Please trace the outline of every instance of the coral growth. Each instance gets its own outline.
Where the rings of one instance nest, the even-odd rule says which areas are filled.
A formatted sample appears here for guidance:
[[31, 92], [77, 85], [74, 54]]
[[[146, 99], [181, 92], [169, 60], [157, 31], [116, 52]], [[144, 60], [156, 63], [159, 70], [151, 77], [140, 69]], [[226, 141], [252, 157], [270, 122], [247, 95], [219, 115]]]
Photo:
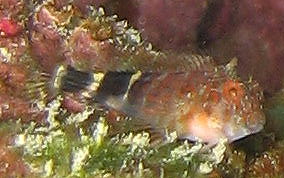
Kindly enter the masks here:
[[20, 127], [18, 127], [18, 124], [10, 123], [9, 124], [5, 123], [1, 123], [0, 130], [0, 137], [1, 135], [0, 144], [0, 176], [3, 177], [27, 177], [32, 175], [29, 171], [28, 167], [27, 166], [20, 155], [13, 147], [13, 142], [14, 136]]
[[11, 64], [1, 62], [0, 65], [0, 79], [1, 83], [0, 88], [0, 116], [1, 120], [7, 120], [12, 118], [16, 119], [20, 118], [24, 121], [37, 120], [39, 121], [42, 120], [43, 114], [37, 107], [32, 105], [26, 96], [25, 90], [25, 86], [27, 81], [27, 73], [21, 65]]
[[19, 32], [20, 34], [21, 29], [20, 25], [19, 25], [15, 22], [13, 20], [9, 19], [2, 18], [0, 21], [0, 31], [2, 32], [1, 36], [10, 37], [17, 35]]
[[277, 147], [263, 153], [258, 157], [252, 161], [249, 165], [247, 172], [248, 172], [247, 177], [283, 177], [284, 175], [284, 151], [283, 142], [281, 145]]

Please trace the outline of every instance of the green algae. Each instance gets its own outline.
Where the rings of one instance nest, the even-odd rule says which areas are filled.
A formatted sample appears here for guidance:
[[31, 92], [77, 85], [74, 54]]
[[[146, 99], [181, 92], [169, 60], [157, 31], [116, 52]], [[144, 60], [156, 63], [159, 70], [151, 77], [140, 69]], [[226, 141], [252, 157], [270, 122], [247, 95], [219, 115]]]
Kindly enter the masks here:
[[[38, 126], [31, 124], [27, 127], [23, 127], [22, 131], [16, 136], [15, 143], [15, 147], [23, 152], [23, 157], [32, 172], [44, 177], [91, 177], [95, 176], [102, 177], [114, 176], [121, 177], [158, 177], [202, 177], [208, 175], [213, 169], [218, 164], [223, 160], [223, 156], [226, 149], [226, 140], [225, 140], [211, 149], [205, 147], [200, 143], [193, 144], [186, 142], [178, 142], [173, 140], [159, 147], [150, 145], [150, 136], [148, 132], [131, 133], [125, 133], [109, 136], [108, 133], [109, 126], [104, 116], [98, 116], [97, 119], [87, 110], [82, 113], [69, 115], [63, 120], [59, 119], [61, 114], [59, 105], [60, 97], [50, 103], [48, 107], [48, 124], [44, 126]], [[89, 117], [91, 117], [94, 129], [90, 132], [85, 128], [83, 123]], [[73, 119], [79, 117], [81, 119]]]

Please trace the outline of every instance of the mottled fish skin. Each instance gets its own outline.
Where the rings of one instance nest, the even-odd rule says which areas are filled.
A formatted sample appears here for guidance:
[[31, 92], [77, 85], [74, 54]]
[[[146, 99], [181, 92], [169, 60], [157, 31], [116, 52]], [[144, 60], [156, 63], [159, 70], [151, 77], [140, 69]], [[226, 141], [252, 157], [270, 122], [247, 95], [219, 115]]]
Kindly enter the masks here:
[[[205, 66], [199, 65], [187, 71], [173, 72], [162, 71], [158, 72], [113, 72], [102, 73], [77, 71], [73, 68], [67, 67], [63, 75], [59, 75], [61, 83], [57, 85], [61, 90], [70, 92], [69, 89], [82, 93], [96, 102], [110, 108], [124, 113], [129, 116], [136, 118], [151, 126], [153, 130], [158, 130], [162, 135], [167, 133], [176, 131], [178, 138], [186, 139], [194, 141], [199, 140], [212, 145], [217, 143], [222, 138], [226, 138], [231, 142], [260, 131], [265, 123], [265, 118], [262, 108], [262, 91], [257, 82], [251, 80], [247, 82], [240, 81], [231, 70], [235, 64], [234, 60], [226, 66], [216, 66], [212, 63]], [[76, 90], [76, 84], [84, 83], [85, 87], [78, 87]], [[72, 85], [71, 89], [67, 84], [72, 80]], [[198, 57], [194, 63], [200, 64]], [[82, 75], [75, 75], [73, 74], [82, 72]]]
[[148, 74], [142, 74], [140, 79], [135, 82], [130, 89], [123, 108], [117, 108], [123, 111], [130, 116], [142, 118], [152, 125], [153, 128], [163, 128], [162, 130], [170, 132], [176, 131], [179, 138], [183, 138], [191, 140], [200, 140], [212, 144], [217, 143], [220, 138], [226, 138], [231, 142], [260, 131], [263, 127], [265, 120], [261, 105], [262, 93], [257, 83], [253, 82], [243, 83], [236, 79], [227, 76], [223, 68], [219, 68], [216, 72], [202, 71], [196, 71], [180, 73]]

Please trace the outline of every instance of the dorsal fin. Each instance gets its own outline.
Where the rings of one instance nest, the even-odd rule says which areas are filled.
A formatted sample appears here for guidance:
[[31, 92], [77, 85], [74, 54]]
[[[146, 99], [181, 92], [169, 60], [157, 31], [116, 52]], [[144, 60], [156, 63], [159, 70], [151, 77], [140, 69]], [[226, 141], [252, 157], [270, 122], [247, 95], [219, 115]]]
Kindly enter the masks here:
[[161, 53], [157, 55], [150, 56], [136, 57], [137, 58], [120, 59], [120, 65], [118, 65], [116, 70], [131, 70], [136, 71], [140, 70], [142, 73], [145, 72], [157, 72], [161, 73], [166, 72], [189, 72], [195, 70], [211, 70], [216, 66], [212, 58], [208, 56], [206, 56], [195, 54], [177, 54], [169, 52], [165, 53]]
[[231, 59], [229, 63], [225, 66], [225, 70], [227, 75], [233, 78], [236, 78], [237, 77], [237, 73], [236, 66], [237, 68], [238, 59], [235, 57]]

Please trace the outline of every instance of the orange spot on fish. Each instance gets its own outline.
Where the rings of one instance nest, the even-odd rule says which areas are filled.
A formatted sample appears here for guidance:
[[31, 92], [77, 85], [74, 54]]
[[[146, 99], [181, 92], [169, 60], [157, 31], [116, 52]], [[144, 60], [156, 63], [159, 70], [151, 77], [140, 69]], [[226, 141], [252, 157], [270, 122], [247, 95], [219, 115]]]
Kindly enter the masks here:
[[240, 83], [236, 81], [230, 80], [229, 80], [225, 82], [223, 86], [223, 94], [227, 101], [232, 103], [236, 105], [237, 106], [239, 106], [242, 98], [243, 98], [244, 94], [244, 89]]
[[218, 92], [216, 91], [212, 91], [209, 93], [209, 97], [208, 97], [210, 102], [211, 101], [214, 103], [218, 103], [220, 101], [220, 97]]

